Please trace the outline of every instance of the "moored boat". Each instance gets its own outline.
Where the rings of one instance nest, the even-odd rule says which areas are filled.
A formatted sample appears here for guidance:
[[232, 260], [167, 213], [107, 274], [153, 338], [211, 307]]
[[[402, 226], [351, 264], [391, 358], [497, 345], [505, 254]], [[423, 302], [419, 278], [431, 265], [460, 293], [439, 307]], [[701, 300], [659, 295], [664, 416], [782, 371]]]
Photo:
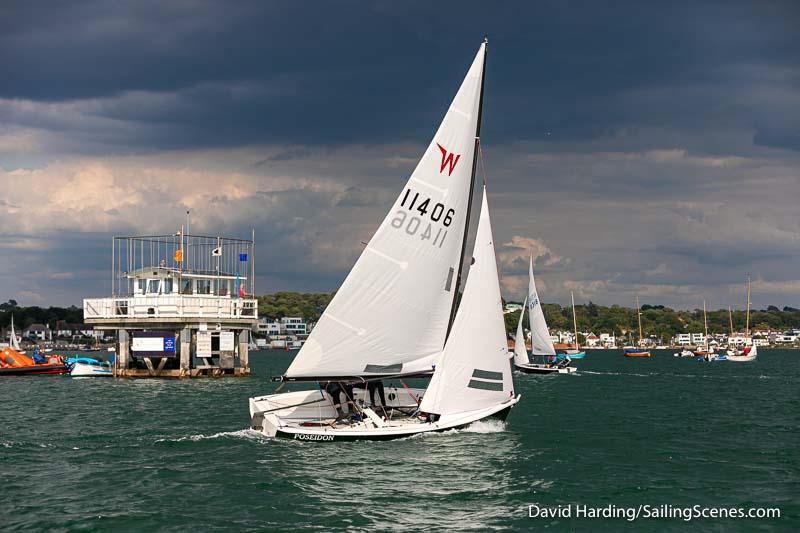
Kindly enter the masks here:
[[650, 351], [644, 348], [644, 342], [642, 333], [641, 312], [638, 294], [636, 297], [638, 326], [639, 334], [639, 347], [627, 346], [623, 348], [623, 355], [626, 357], [651, 357]]
[[583, 360], [586, 356], [586, 352], [580, 349], [578, 338], [577, 326], [576, 311], [574, 299], [574, 292], [571, 291], [571, 300], [573, 315], [573, 319], [575, 347], [574, 349], [567, 349], [559, 354], [571, 360]]
[[103, 361], [98, 359], [85, 357], [68, 358], [67, 363], [70, 369], [69, 372], [71, 377], [113, 377], [113, 370], [111, 361]]
[[4, 375], [9, 376], [13, 375], [56, 374], [63, 374], [67, 372], [67, 367], [59, 355], [52, 355], [42, 359], [42, 362], [38, 363], [33, 359], [24, 354], [22, 354], [10, 347], [5, 347], [0, 354], [0, 375]]
[[[752, 335], [749, 327], [751, 298], [751, 280], [748, 275], [747, 303], [746, 322], [745, 328], [746, 334], [746, 339], [749, 340], [750, 344], [744, 346], [742, 350], [734, 349], [728, 351], [727, 360], [735, 362], [749, 362], [755, 360], [757, 357], [757, 346], [752, 343]], [[732, 318], [731, 320], [731, 330], [732, 328]]]

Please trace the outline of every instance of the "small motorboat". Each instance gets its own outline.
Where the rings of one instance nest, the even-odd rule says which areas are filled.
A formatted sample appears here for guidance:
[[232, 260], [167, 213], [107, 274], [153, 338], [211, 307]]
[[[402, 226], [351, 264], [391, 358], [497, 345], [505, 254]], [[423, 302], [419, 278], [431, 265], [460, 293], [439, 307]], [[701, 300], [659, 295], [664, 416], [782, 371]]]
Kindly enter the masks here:
[[688, 349], [684, 349], [679, 352], [674, 353], [674, 357], [693, 357], [695, 356], [694, 352]]
[[74, 357], [67, 360], [68, 365], [70, 369], [69, 373], [71, 377], [113, 377], [113, 370], [111, 361], [102, 361], [98, 359], [83, 357]]
[[57, 355], [51, 355], [46, 358], [42, 358], [37, 352], [36, 357], [40, 362], [17, 351], [10, 347], [6, 347], [0, 353], [0, 376], [38, 374], [65, 374], [68, 370], [61, 357]]

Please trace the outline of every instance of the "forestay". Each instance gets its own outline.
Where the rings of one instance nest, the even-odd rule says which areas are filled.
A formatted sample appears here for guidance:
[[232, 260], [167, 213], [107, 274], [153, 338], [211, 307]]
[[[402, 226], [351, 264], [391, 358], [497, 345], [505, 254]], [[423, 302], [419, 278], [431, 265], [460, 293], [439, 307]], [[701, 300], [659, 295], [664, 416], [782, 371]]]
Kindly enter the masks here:
[[531, 255], [529, 266], [529, 292], [528, 299], [529, 323], [531, 334], [532, 355], [555, 355], [556, 353], [547, 326], [535, 284], [533, 269], [533, 259]]
[[437, 366], [420, 406], [420, 411], [442, 415], [450, 415], [495, 406], [513, 397], [513, 387], [494, 246], [485, 187], [473, 255], [473, 261], [451, 332], [444, 349], [441, 360]]
[[485, 48], [482, 44], [458, 92], [433, 139], [388, 214], [371, 239], [286, 373], [287, 378], [308, 378], [332, 376], [364, 376], [379, 374], [404, 374], [431, 370], [443, 347], [456, 288], [457, 275], [466, 220], [484, 63]]
[[522, 364], [529, 364], [530, 362], [528, 355], [524, 337], [523, 326], [524, 311], [527, 306], [527, 298], [526, 298], [522, 308], [518, 323], [518, 326], [515, 338], [514, 358], [514, 362], [519, 365]]

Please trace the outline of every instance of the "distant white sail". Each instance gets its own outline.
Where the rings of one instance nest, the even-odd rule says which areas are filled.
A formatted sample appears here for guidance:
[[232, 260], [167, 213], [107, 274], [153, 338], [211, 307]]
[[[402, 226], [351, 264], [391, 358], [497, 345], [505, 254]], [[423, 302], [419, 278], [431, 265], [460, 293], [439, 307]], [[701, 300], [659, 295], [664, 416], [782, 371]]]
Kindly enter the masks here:
[[437, 366], [420, 406], [421, 412], [448, 415], [490, 407], [513, 397], [513, 383], [507, 345], [505, 325], [502, 310], [502, 302], [485, 187], [473, 254], [473, 260], [455, 320], [441, 359]]
[[529, 320], [529, 325], [531, 332], [532, 355], [555, 355], [556, 353], [548, 329], [536, 288], [533, 270], [533, 260], [531, 255], [529, 266], [529, 293], [528, 298]]
[[514, 358], [514, 362], [519, 365], [522, 364], [529, 364], [530, 362], [525, 343], [523, 328], [523, 321], [525, 308], [527, 307], [527, 297], [524, 302], [518, 323], [518, 326], [515, 338]]
[[373, 236], [286, 373], [287, 378], [304, 378], [382, 374], [401, 374], [430, 369], [443, 349], [455, 293], [471, 186], [471, 178], [485, 51], [485, 43], [480, 48], [462, 84], [432, 141], [386, 217]]
[[12, 349], [19, 351], [21, 350], [18, 339], [15, 332], [13, 316], [12, 314], [11, 319], [11, 327], [9, 343]]

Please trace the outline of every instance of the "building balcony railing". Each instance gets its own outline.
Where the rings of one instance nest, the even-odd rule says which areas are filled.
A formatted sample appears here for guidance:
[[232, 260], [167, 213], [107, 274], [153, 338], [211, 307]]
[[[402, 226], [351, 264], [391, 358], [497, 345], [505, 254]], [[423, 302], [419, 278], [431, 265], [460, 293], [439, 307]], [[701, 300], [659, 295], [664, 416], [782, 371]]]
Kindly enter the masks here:
[[154, 295], [152, 296], [138, 296], [84, 299], [83, 304], [84, 320], [136, 320], [159, 319], [240, 319], [249, 321], [258, 319], [257, 299], [233, 299], [229, 297], [210, 295]]

